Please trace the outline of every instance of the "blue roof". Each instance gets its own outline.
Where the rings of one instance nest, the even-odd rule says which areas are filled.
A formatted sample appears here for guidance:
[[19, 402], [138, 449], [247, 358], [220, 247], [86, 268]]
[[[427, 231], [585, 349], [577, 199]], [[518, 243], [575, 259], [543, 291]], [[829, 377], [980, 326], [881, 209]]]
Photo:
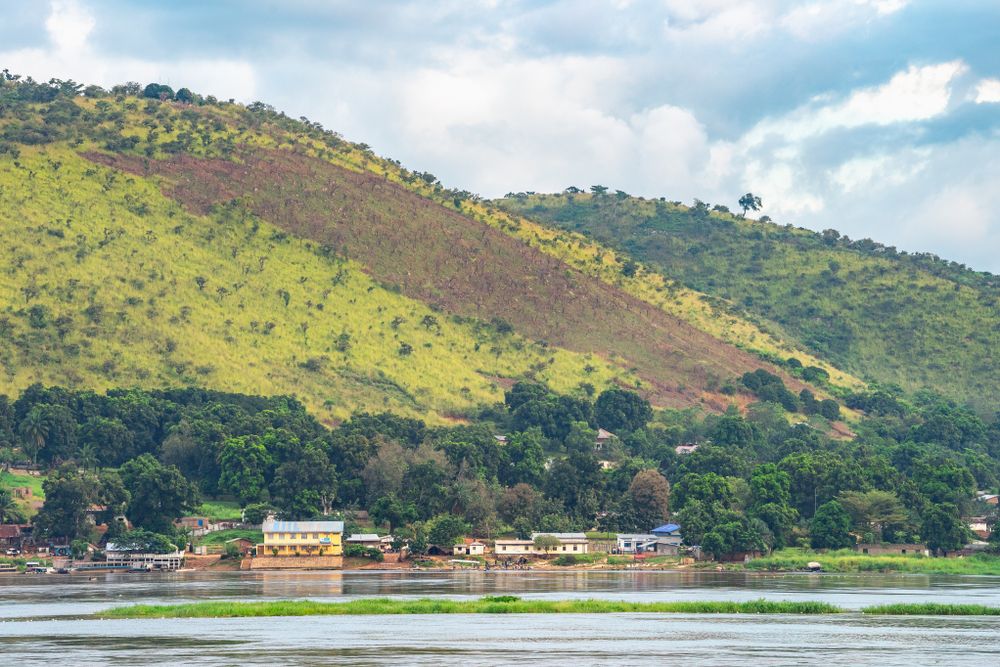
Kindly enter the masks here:
[[668, 523], [656, 528], [652, 529], [651, 533], [672, 533], [676, 532], [680, 530], [680, 525], [673, 523]]

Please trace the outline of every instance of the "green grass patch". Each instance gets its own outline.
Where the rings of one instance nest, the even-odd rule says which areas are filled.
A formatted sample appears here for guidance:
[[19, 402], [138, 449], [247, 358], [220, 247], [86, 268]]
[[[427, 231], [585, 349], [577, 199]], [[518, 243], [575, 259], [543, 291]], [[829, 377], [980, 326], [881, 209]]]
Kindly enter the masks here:
[[872, 615], [913, 615], [936, 616], [995, 616], [1000, 615], [1000, 608], [976, 604], [951, 604], [929, 603], [900, 603], [895, 604], [872, 606], [861, 609], [862, 613]]
[[471, 600], [430, 599], [406, 600], [383, 598], [352, 600], [347, 602], [281, 601], [237, 602], [212, 601], [175, 605], [137, 605], [115, 608], [98, 614], [104, 618], [198, 618], [333, 615], [455, 614], [602, 613], [675, 613], [698, 614], [834, 614], [843, 611], [832, 605], [820, 602], [782, 602], [762, 600], [739, 602], [711, 601], [631, 602], [610, 600], [525, 600], [512, 596], [497, 596]]
[[263, 535], [260, 530], [248, 529], [230, 529], [208, 533], [196, 540], [197, 544], [202, 545], [220, 545], [231, 539], [244, 538], [251, 540], [254, 544], [263, 543]]
[[211, 500], [203, 502], [197, 509], [195, 513], [197, 515], [220, 521], [238, 521], [242, 519], [242, 514], [240, 504], [234, 501]]
[[16, 474], [6, 471], [0, 472], [0, 487], [4, 488], [27, 487], [31, 488], [34, 499], [44, 500], [44, 493], [42, 485], [45, 480], [45, 476], [38, 476], [22, 474]]
[[940, 558], [917, 555], [870, 555], [860, 554], [852, 550], [840, 550], [823, 553], [802, 549], [791, 548], [776, 552], [769, 556], [750, 561], [745, 567], [750, 570], [763, 571], [789, 571], [804, 570], [809, 562], [814, 561], [820, 563], [824, 571], [835, 572], [891, 572], [939, 574], [1000, 575], [1000, 557], [988, 554], [980, 554], [959, 558]]

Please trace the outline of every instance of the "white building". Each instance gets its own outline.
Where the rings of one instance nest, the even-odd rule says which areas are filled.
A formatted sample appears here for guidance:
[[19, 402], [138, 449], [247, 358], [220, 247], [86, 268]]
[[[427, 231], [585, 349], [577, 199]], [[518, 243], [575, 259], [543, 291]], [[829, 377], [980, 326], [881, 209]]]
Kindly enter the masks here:
[[128, 551], [120, 549], [113, 543], [107, 543], [105, 552], [108, 565], [119, 567], [123, 566], [134, 569], [169, 571], [180, 569], [183, 564], [185, 554], [179, 550], [171, 553], [159, 554]]

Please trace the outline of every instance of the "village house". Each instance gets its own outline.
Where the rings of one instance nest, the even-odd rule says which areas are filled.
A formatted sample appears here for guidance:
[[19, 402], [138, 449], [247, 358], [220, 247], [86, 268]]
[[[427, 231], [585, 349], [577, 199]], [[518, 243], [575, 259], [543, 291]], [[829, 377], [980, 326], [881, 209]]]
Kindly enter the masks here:
[[[581, 554], [589, 552], [589, 543], [585, 533], [532, 533], [531, 538], [527, 540], [513, 539], [501, 539], [495, 541], [494, 552], [497, 557], [519, 555], [548, 555]], [[536, 546], [535, 539], [542, 535], [554, 537], [559, 543], [543, 549]]]
[[486, 546], [484, 543], [466, 537], [463, 542], [455, 544], [452, 551], [454, 555], [478, 556], [482, 556], [485, 554]]
[[977, 497], [978, 500], [987, 504], [994, 505], [998, 505], [1000, 502], [1000, 498], [997, 494], [981, 493]]
[[856, 552], [869, 555], [915, 555], [930, 556], [929, 548], [923, 544], [916, 544], [863, 543], [855, 545], [854, 549]]
[[612, 440], [616, 438], [616, 435], [602, 428], [599, 428], [597, 434], [595, 442], [595, 451], [604, 451], [606, 447]]
[[617, 534], [617, 549], [619, 553], [625, 554], [655, 552], [657, 540], [659, 539], [656, 535], [648, 534]]
[[344, 527], [343, 521], [278, 521], [269, 516], [262, 526], [264, 541], [257, 548], [257, 555], [282, 557], [287, 556], [343, 556], [342, 540]]
[[368, 548], [377, 549], [381, 550], [382, 546], [381, 538], [376, 534], [352, 534], [344, 540], [345, 545], [356, 545]]
[[20, 550], [22, 547], [22, 533], [21, 526], [17, 524], [5, 524], [0, 526], [0, 546], [4, 549], [12, 548]]
[[699, 445], [692, 443], [685, 443], [687, 444], [682, 444], [675, 447], [675, 453], [678, 455], [684, 455], [689, 454], [694, 452], [698, 449]]
[[990, 536], [991, 530], [986, 517], [971, 517], [967, 519], [969, 530], [982, 540], [988, 540]]
[[225, 545], [231, 545], [237, 549], [241, 556], [245, 557], [253, 553], [255, 546], [252, 540], [242, 537], [237, 537], [225, 541]]

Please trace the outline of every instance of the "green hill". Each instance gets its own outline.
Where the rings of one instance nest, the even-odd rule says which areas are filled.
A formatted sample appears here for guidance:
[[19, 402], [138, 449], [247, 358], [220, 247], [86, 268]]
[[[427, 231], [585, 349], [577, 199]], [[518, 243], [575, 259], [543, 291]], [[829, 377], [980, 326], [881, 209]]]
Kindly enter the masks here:
[[796, 392], [802, 382], [630, 291], [554, 257], [484, 219], [473, 196], [444, 189], [432, 175], [409, 171], [307, 121], [293, 121], [263, 105], [242, 106], [204, 100], [191, 104], [144, 99], [128, 86], [111, 95], [92, 87], [84, 97], [72, 83], [40, 84], [4, 81], [0, 94], [0, 236], [7, 251], [0, 259], [0, 371], [12, 391], [36, 382], [82, 387], [199, 385], [228, 391], [297, 395], [323, 418], [339, 419], [357, 409], [388, 409], [457, 419], [501, 398], [503, 389], [516, 379], [536, 379], [559, 391], [588, 391], [618, 384], [641, 389], [656, 405], [724, 407], [731, 399], [718, 393], [723, 383], [762, 366], [782, 375]]
[[992, 407], [1000, 397], [1000, 365], [995, 364], [995, 351], [1000, 345], [1000, 278], [925, 254], [910, 254], [866, 240], [853, 241], [831, 230], [822, 233], [745, 219], [703, 205], [685, 207], [678, 203], [607, 194], [565, 193], [557, 195], [511, 195], [497, 203], [505, 210], [590, 237], [626, 253], [686, 287], [711, 295], [776, 337], [797, 344], [868, 381], [897, 384], [908, 390], [930, 388], [986, 411]]

